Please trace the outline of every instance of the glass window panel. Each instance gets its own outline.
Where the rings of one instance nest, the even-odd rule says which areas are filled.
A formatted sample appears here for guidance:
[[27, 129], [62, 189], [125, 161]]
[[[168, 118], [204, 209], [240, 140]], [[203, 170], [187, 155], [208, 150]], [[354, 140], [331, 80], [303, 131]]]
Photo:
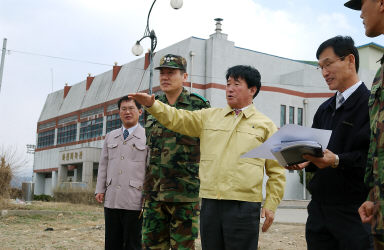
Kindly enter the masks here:
[[103, 123], [103, 118], [98, 118], [90, 121], [82, 122], [80, 127], [80, 140], [82, 140], [94, 138], [102, 135]]
[[303, 108], [298, 108], [298, 117], [297, 121], [298, 125], [301, 125], [302, 127], [303, 123]]
[[107, 117], [107, 119], [106, 132], [109, 133], [109, 132], [122, 126], [121, 121], [119, 115], [120, 114], [114, 114]]
[[58, 129], [58, 140], [57, 138], [58, 143], [56, 144], [63, 144], [75, 141], [76, 140], [77, 124], [72, 124]]
[[294, 116], [295, 108], [291, 106], [289, 108], [289, 124], [294, 124]]
[[281, 105], [280, 114], [280, 127], [283, 127], [286, 123], [286, 105]]
[[38, 135], [38, 139], [37, 148], [41, 148], [50, 146], [54, 145], [54, 141], [55, 129], [53, 129], [51, 130], [39, 133]]

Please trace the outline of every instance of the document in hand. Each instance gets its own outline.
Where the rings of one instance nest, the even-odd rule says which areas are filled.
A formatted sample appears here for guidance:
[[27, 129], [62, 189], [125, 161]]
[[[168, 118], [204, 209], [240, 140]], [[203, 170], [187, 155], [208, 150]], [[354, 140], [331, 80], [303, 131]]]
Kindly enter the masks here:
[[316, 157], [323, 157], [323, 153], [322, 146], [318, 142], [312, 141], [291, 141], [289, 142], [282, 142], [281, 144], [275, 145], [271, 150], [272, 153], [278, 161], [282, 166], [288, 166], [301, 163], [307, 161], [301, 155], [308, 154], [312, 155]]
[[[278, 158], [273, 154], [273, 151], [278, 152], [279, 145], [284, 144], [288, 142], [294, 144], [299, 144], [303, 142], [309, 143], [313, 151], [313, 155], [320, 155], [318, 149], [316, 149], [316, 143], [320, 145], [321, 152], [327, 148], [332, 131], [330, 130], [316, 129], [292, 124], [288, 124], [281, 128], [266, 141], [264, 143], [241, 156], [241, 158], [260, 158], [278, 160], [281, 165], [286, 166], [286, 164], [293, 162], [289, 160], [284, 162], [280, 162]], [[287, 149], [288, 154], [291, 155], [289, 152], [293, 151], [301, 157], [302, 154], [299, 149], [300, 148], [306, 152], [310, 151], [309, 147], [294, 147], [290, 148], [288, 144], [288, 148], [281, 146], [279, 147], [282, 148]]]

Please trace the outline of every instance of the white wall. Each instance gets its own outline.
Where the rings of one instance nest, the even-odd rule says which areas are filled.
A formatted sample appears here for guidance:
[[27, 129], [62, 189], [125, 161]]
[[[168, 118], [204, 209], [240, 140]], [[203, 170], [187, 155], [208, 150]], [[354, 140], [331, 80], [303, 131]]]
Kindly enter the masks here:
[[44, 194], [48, 195], [52, 195], [52, 178], [45, 178], [44, 183]]
[[34, 173], [33, 180], [35, 184], [34, 189], [34, 193], [35, 195], [39, 195], [44, 194], [45, 178], [45, 174], [38, 173]]

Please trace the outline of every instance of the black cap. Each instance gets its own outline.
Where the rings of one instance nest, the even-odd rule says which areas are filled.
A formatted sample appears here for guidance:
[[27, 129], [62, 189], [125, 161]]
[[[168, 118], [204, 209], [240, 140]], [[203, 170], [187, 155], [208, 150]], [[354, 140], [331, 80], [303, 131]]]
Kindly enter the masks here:
[[357, 10], [361, 10], [361, 6], [362, 6], [361, 0], [351, 0], [347, 2], [343, 5], [345, 6], [352, 9]]

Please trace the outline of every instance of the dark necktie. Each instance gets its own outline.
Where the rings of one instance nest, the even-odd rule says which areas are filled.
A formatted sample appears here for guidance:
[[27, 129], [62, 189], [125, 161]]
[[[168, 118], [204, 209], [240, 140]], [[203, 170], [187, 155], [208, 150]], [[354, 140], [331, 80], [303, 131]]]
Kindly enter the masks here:
[[237, 117], [241, 112], [241, 109], [234, 109], [234, 111]]
[[125, 140], [129, 135], [129, 133], [127, 129], [125, 129], [123, 133], [124, 139]]

